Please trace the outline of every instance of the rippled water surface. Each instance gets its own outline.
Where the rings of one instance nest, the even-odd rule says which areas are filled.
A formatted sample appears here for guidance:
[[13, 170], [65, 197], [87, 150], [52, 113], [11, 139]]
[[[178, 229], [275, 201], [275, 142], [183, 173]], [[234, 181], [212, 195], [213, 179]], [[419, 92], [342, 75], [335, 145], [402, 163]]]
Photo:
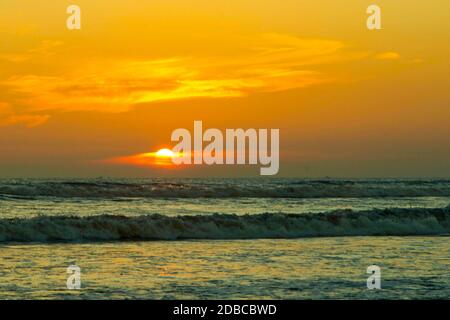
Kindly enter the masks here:
[[[114, 298], [159, 299], [331, 299], [380, 299], [448, 299], [450, 295], [450, 180], [346, 180], [256, 179], [134, 179], [46, 180], [21, 179], [17, 180], [0, 180], [0, 299], [42, 299], [65, 298], [107, 299]], [[74, 263], [82, 269], [82, 290], [69, 292], [66, 287], [66, 268]], [[382, 271], [382, 291], [366, 289], [367, 267], [373, 264], [380, 266]]]
[[[283, 240], [219, 241], [137, 242], [93, 244], [0, 245], [0, 298], [69, 298], [108, 299], [112, 298], [165, 299], [271, 299], [323, 299], [338, 298], [377, 299], [381, 298], [398, 299], [448, 299], [450, 295], [450, 262], [448, 237], [342, 237]], [[66, 290], [66, 267], [74, 262], [81, 268], [82, 289], [78, 291]], [[371, 263], [381, 267], [382, 289], [374, 291], [366, 289], [366, 269]]]

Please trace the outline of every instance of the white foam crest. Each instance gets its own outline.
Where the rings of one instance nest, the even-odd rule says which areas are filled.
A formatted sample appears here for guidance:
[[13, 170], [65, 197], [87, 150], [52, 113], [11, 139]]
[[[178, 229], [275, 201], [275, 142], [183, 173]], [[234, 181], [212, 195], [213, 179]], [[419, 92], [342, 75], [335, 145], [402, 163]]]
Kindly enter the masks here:
[[237, 215], [177, 216], [149, 215], [134, 217], [104, 215], [87, 217], [67, 217], [43, 216], [27, 219], [0, 219], [0, 242], [83, 242], [106, 241], [171, 240], [196, 239], [229, 239], [292, 238], [338, 236], [396, 236], [419, 235], [437, 235], [450, 234], [450, 207], [440, 209], [391, 209], [356, 212], [349, 210], [340, 210], [327, 213], [315, 214], [273, 214]]

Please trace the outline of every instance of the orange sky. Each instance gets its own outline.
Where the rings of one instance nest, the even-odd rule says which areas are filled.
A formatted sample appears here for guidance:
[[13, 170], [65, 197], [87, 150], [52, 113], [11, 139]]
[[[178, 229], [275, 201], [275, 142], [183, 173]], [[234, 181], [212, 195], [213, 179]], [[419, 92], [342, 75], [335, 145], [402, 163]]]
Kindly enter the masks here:
[[[280, 128], [281, 148], [280, 175], [302, 177], [450, 177], [450, 92], [449, 87], [450, 57], [450, 3], [442, 1], [376, 1], [348, 0], [339, 2], [330, 0], [305, 1], [245, 0], [210, 1], [202, 0], [78, 1], [43, 0], [39, 1], [1, 0], [0, 12], [0, 177], [107, 176], [245, 176], [259, 174], [259, 166], [238, 166], [193, 167], [174, 170], [165, 166], [127, 166], [102, 160], [152, 152], [171, 145], [170, 138], [172, 130], [183, 127], [191, 129], [194, 120], [202, 120], [205, 128]], [[365, 26], [367, 6], [376, 2], [382, 9], [382, 30], [370, 31]], [[82, 9], [82, 30], [71, 31], [66, 28], [66, 7], [74, 2]]]

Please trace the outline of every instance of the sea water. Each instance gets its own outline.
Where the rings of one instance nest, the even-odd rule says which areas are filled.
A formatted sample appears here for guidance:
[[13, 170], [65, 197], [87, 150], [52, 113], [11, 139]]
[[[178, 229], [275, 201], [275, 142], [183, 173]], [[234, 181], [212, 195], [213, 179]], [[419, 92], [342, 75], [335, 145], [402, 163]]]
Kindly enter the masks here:
[[[450, 180], [423, 180], [265, 179], [100, 179], [21, 179], [0, 181], [0, 298], [13, 299], [79, 298], [92, 299], [128, 298], [145, 299], [311, 299], [450, 298], [450, 207]], [[367, 266], [374, 264], [381, 268], [382, 290], [367, 290]], [[78, 265], [81, 270], [81, 290], [67, 290], [68, 265]]]

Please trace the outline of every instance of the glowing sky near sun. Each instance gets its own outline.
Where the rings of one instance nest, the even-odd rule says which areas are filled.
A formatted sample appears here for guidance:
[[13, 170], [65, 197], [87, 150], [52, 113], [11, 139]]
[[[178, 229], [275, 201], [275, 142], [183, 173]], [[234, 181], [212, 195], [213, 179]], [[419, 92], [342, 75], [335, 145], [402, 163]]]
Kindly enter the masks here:
[[257, 175], [257, 168], [189, 168], [170, 170], [168, 166], [120, 165], [109, 159], [148, 159], [137, 157], [170, 147], [170, 133], [177, 128], [190, 126], [194, 120], [201, 120], [210, 128], [279, 128], [281, 133], [281, 152], [280, 175], [287, 176], [448, 176], [450, 169], [450, 94], [448, 89], [450, 70], [450, 18], [450, 3], [442, 1], [375, 1], [382, 8], [383, 30], [369, 31], [365, 26], [367, 1], [356, 0], [282, 1], [268, 0], [190, 1], [184, 0], [98, 1], [76, 0], [82, 11], [82, 30], [70, 31], [65, 27], [67, 2], [60, 0], [25, 1], [21, 0], [1, 0], [0, 12], [0, 177], [33, 176], [151, 176], [175, 174], [185, 176], [226, 176]]

